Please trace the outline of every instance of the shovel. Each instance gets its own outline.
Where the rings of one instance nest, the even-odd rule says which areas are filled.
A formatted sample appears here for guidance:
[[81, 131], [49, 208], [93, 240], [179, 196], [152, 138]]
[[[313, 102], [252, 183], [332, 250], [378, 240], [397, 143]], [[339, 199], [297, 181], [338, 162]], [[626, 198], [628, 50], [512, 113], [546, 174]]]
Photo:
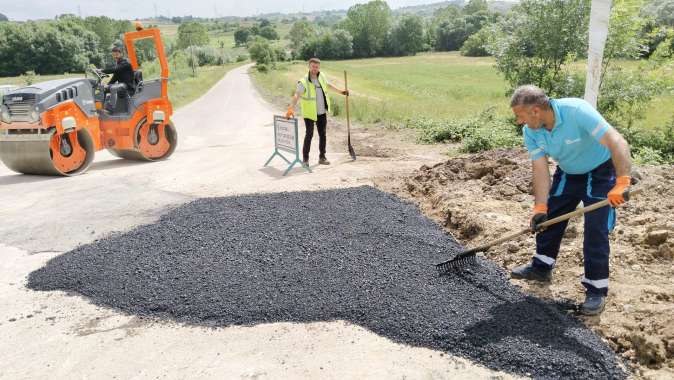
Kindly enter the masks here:
[[347, 130], [347, 136], [348, 150], [352, 160], [356, 160], [356, 155], [350, 139], [350, 125], [349, 102], [348, 88], [347, 79], [347, 73], [345, 69], [344, 74], [344, 81], [345, 89], [347, 92], [345, 104], [346, 104], [346, 108]]

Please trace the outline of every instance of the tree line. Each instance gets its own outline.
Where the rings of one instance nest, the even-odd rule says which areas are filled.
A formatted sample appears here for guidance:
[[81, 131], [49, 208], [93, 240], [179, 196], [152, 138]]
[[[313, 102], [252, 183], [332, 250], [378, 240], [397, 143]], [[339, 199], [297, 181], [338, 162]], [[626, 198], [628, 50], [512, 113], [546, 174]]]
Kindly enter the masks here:
[[[122, 35], [133, 30], [132, 22], [125, 20], [116, 20], [103, 16], [80, 18], [73, 15], [62, 15], [53, 20], [44, 21], [12, 22], [0, 22], [0, 76], [17, 76], [27, 73], [44, 75], [74, 72], [83, 72], [89, 64], [101, 67], [111, 63], [110, 49], [114, 46], [124, 49]], [[234, 59], [209, 44], [208, 25], [186, 20], [179, 25], [177, 39], [164, 40], [165, 50], [170, 62], [184, 62], [191, 67], [224, 64]], [[140, 63], [156, 60], [154, 42], [149, 40], [136, 41], [136, 52]], [[216, 24], [220, 27], [225, 24]]]
[[0, 76], [15, 76], [31, 71], [38, 74], [61, 74], [67, 72], [81, 72], [90, 64], [103, 65], [108, 57], [111, 46], [115, 43], [121, 44], [120, 35], [125, 32], [134, 29], [129, 21], [114, 20], [104, 16], [100, 17], [88, 17], [83, 19], [70, 15], [65, 15], [51, 21], [31, 21], [23, 23], [5, 22], [0, 23]]

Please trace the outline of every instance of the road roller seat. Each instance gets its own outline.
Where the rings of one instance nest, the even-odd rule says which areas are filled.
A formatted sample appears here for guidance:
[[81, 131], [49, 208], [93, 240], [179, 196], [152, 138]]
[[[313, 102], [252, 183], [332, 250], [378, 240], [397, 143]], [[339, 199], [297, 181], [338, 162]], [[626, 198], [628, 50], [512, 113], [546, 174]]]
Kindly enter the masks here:
[[134, 88], [131, 91], [131, 96], [132, 96], [141, 92], [143, 87], [143, 79], [142, 70], [139, 69], [134, 71], [133, 78], [133, 84]]

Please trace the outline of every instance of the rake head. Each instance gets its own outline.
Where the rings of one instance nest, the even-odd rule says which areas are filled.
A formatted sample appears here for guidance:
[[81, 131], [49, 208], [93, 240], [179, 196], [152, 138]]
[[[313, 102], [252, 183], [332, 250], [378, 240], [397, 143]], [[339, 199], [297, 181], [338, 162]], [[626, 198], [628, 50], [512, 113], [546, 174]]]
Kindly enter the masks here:
[[476, 252], [467, 252], [465, 253], [459, 254], [453, 258], [444, 262], [436, 264], [436, 268], [440, 274], [445, 274], [451, 271], [460, 270], [467, 266], [472, 265], [476, 263]]

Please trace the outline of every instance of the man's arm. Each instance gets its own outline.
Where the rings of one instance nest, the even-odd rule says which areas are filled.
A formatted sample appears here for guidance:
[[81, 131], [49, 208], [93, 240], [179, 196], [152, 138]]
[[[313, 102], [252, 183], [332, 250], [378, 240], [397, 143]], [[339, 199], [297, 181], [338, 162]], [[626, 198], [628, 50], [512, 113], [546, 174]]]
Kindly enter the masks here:
[[298, 88], [302, 85], [298, 85], [298, 87], [295, 92], [293, 96], [292, 97], [290, 105], [288, 107], [286, 114], [285, 113], [286, 118], [291, 119], [289, 118], [294, 117], [294, 108], [297, 103], [297, 102], [303, 91], [303, 86], [302, 89]]
[[609, 128], [599, 140], [599, 142], [610, 150], [612, 159], [616, 172], [616, 176], [618, 177], [631, 175], [631, 166], [630, 149], [628, 144], [621, 134], [613, 128]]
[[125, 70], [131, 69], [131, 66], [128, 60], [124, 59], [121, 60], [121, 61], [105, 68], [106, 69], [100, 70], [104, 73], [109, 74], [117, 74], [122, 71]]
[[535, 201], [535, 205], [547, 205], [547, 201], [551, 185], [550, 180], [550, 176], [547, 156], [544, 156], [532, 161], [533, 181], [533, 190]]
[[343, 90], [338, 88], [333, 85], [331, 84], [333, 83], [328, 83], [328, 87], [337, 92], [338, 92], [343, 95], [348, 95], [348, 94], [347, 90]]

